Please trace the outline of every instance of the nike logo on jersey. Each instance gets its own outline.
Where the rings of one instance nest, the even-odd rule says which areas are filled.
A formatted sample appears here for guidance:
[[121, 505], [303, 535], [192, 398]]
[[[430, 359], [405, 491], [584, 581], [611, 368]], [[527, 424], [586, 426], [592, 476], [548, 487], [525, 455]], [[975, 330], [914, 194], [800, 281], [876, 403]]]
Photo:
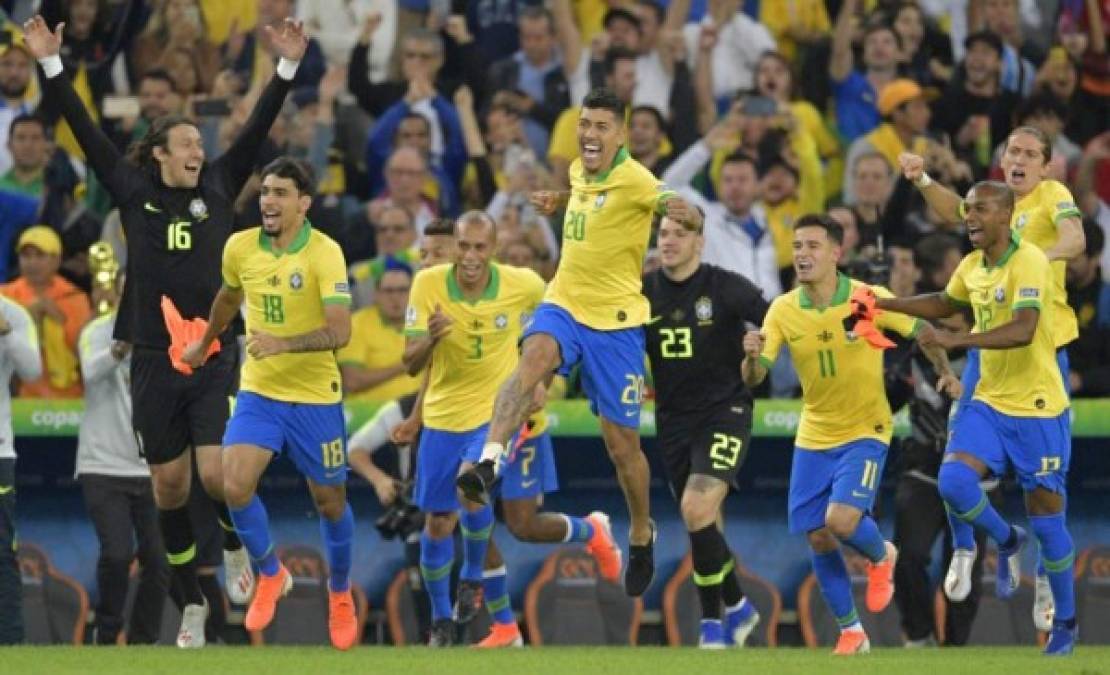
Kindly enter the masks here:
[[648, 319], [648, 320], [645, 325], [651, 325], [659, 321], [664, 317], [660, 316], [656, 316]]
[[624, 413], [626, 418], [630, 418], [635, 416], [639, 414], [639, 411], [628, 411]]
[[801, 335], [796, 335], [798, 336], [791, 336], [787, 339], [790, 343], [794, 343], [803, 338], [805, 336]]
[[862, 493], [858, 491], [853, 490], [851, 495], [855, 498], [866, 498], [870, 495], [867, 493]]
[[153, 213], [160, 213], [163, 211], [149, 202], [144, 202], [144, 210]]
[[534, 485], [537, 481], [537, 479], [534, 479], [526, 481], [522, 481], [521, 486], [523, 489], [527, 489]]
[[745, 410], [745, 408], [741, 407], [733, 407], [732, 406], [731, 411], [737, 414], [744, 414]]

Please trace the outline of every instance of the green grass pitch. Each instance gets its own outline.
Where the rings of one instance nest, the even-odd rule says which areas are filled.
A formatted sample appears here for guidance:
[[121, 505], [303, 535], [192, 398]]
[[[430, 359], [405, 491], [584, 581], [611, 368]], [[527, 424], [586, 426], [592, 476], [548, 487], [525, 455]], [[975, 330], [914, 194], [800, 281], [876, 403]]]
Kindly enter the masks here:
[[370, 675], [426, 673], [453, 675], [482, 675], [551, 673], [562, 675], [590, 673], [707, 675], [711, 673], [747, 674], [850, 675], [938, 675], [1045, 674], [1110, 675], [1110, 647], [1080, 647], [1072, 658], [1043, 658], [1035, 647], [912, 650], [884, 649], [859, 657], [833, 658], [827, 651], [792, 648], [714, 652], [660, 647], [622, 648], [568, 648], [550, 647], [483, 653], [472, 649], [431, 650], [426, 648], [361, 647], [344, 654], [325, 647], [214, 647], [195, 652], [183, 652], [167, 647], [96, 648], [92, 647], [17, 647], [0, 649], [0, 672], [13, 674], [68, 673], [239, 675], [249, 673], [315, 675]]

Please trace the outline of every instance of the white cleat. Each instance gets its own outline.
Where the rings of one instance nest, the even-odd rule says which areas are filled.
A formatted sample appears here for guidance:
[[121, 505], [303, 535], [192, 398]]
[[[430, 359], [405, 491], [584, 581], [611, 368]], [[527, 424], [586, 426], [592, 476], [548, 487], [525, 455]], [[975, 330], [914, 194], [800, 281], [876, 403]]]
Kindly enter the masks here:
[[186, 605], [182, 613], [182, 620], [176, 640], [177, 647], [184, 649], [197, 649], [202, 648], [206, 645], [205, 630], [205, 624], [209, 614], [209, 608], [206, 600], [204, 604], [192, 604]]
[[1055, 611], [1055, 606], [1051, 588], [1047, 576], [1037, 576], [1035, 582], [1035, 591], [1033, 607], [1033, 620], [1037, 631], [1048, 632], [1052, 630]]
[[234, 551], [224, 550], [225, 584], [229, 602], [239, 605], [245, 605], [249, 603], [254, 593], [256, 585], [256, 579], [251, 566], [249, 556], [245, 547]]
[[970, 593], [972, 585], [972, 568], [977, 555], [977, 549], [955, 549], [944, 581], [944, 591], [949, 601], [960, 602], [966, 599]]

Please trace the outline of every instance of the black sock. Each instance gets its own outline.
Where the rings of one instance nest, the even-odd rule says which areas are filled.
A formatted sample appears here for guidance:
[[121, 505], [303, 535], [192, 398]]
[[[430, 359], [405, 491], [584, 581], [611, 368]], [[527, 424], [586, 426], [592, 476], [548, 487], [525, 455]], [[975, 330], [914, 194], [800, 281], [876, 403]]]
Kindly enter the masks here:
[[221, 640], [226, 624], [226, 615], [223, 598], [223, 592], [216, 574], [199, 574], [198, 579], [199, 585], [209, 605], [209, 613], [205, 627], [206, 641], [213, 644]]
[[714, 523], [702, 529], [690, 533], [694, 578], [702, 608], [702, 619], [721, 619], [722, 580], [732, 572], [732, 560], [726, 542]]
[[226, 503], [213, 499], [216, 508], [217, 518], [219, 524], [224, 533], [223, 546], [224, 550], [229, 551], [236, 551], [241, 549], [243, 545], [235, 529], [228, 510]]
[[169, 510], [159, 509], [158, 514], [168, 559], [180, 597], [187, 604], [203, 604], [204, 598], [197, 580], [196, 551], [196, 543], [188, 507], [183, 506], [178, 508]]
[[721, 591], [722, 599], [726, 607], [733, 607], [744, 598], [744, 594], [741, 588], [735, 566], [735, 561], [730, 553], [728, 560], [733, 563], [732, 569], [725, 574], [722, 584]]

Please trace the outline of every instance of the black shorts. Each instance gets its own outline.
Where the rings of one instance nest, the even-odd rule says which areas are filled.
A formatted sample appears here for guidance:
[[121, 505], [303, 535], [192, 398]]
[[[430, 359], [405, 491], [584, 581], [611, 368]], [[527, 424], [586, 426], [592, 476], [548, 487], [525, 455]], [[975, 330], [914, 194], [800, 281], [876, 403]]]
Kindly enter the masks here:
[[131, 367], [131, 389], [133, 404], [132, 423], [141, 453], [149, 465], [168, 463], [177, 458], [189, 447], [221, 445], [230, 410], [230, 397], [234, 396], [238, 380], [238, 351], [234, 342], [223, 347], [219, 353], [188, 377], [174, 369], [165, 350], [144, 348], [136, 348], [133, 353]]
[[712, 476], [733, 487], [735, 478], [747, 454], [751, 440], [753, 415], [751, 405], [741, 402], [719, 407], [707, 413], [668, 420], [659, 427], [658, 438], [671, 490], [677, 502], [681, 502], [686, 483], [692, 474]]

